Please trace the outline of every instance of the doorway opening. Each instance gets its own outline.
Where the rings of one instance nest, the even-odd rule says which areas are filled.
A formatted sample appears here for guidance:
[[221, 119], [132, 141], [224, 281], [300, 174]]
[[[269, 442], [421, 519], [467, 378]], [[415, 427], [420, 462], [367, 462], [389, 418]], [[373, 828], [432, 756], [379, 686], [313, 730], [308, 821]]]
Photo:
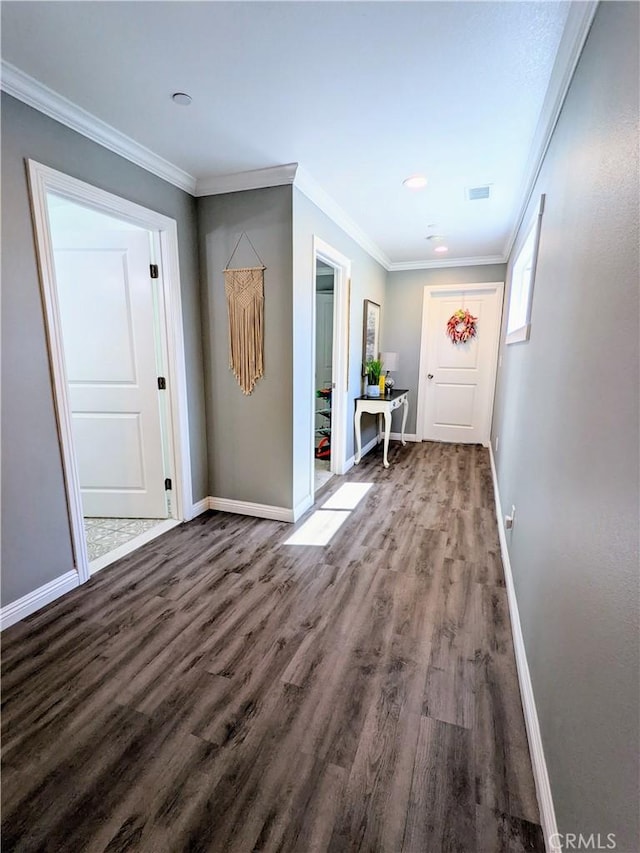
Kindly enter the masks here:
[[186, 411], [186, 387], [177, 260], [177, 230], [175, 221], [29, 160], [29, 174], [55, 400], [78, 582], [191, 516], [191, 486]]
[[112, 561], [112, 552], [163, 525], [172, 516], [171, 493], [164, 483], [172, 483], [170, 423], [166, 403], [165, 359], [166, 338], [157, 282], [150, 274], [155, 260], [154, 233], [133, 223], [90, 209], [55, 193], [46, 193], [68, 391], [90, 573]]
[[[504, 285], [500, 282], [453, 285], [425, 286], [423, 296], [423, 313], [416, 432], [419, 440], [489, 444], [495, 389]], [[456, 327], [466, 310], [475, 322], [475, 333], [465, 341], [455, 341], [443, 331], [451, 326]]]
[[313, 275], [312, 364], [310, 450], [310, 490], [311, 496], [329, 480], [332, 475], [345, 473], [348, 376], [348, 340], [350, 275], [351, 261], [319, 238], [313, 237]]

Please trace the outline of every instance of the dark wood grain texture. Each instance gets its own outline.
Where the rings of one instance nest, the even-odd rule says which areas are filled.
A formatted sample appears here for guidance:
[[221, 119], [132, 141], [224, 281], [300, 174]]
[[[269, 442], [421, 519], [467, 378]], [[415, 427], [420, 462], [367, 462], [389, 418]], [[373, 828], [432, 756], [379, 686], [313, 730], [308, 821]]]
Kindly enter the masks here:
[[285, 545], [291, 525], [211, 512], [162, 536], [95, 576], [89, 583], [3, 633], [2, 715], [2, 851], [59, 851], [179, 853], [183, 851], [333, 853], [346, 851], [499, 853], [544, 850], [519, 693], [495, 519], [488, 452], [480, 446], [392, 443], [387, 471], [376, 449], [344, 478], [332, 477], [316, 507], [346, 481], [372, 482], [373, 486], [327, 547]]

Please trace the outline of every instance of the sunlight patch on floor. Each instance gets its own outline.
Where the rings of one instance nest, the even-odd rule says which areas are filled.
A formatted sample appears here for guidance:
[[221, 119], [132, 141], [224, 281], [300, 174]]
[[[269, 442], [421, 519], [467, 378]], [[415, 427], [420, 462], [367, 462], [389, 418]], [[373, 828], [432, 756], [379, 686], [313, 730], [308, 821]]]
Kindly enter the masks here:
[[315, 511], [306, 522], [286, 540], [283, 544], [292, 545], [321, 546], [327, 545], [331, 539], [350, 515], [350, 511], [322, 510]]
[[372, 483], [347, 483], [342, 486], [322, 505], [322, 509], [336, 510], [337, 509], [350, 510], [355, 508], [373, 485]]

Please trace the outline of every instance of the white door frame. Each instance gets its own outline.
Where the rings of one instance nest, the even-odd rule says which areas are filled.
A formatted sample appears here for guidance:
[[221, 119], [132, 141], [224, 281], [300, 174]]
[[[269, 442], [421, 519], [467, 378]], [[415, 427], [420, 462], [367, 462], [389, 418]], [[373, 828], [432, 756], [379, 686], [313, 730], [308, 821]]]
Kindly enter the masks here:
[[[332, 367], [331, 436], [331, 448], [330, 469], [333, 474], [344, 474], [346, 469], [346, 420], [347, 416], [348, 366], [349, 292], [351, 273], [351, 260], [314, 234], [312, 252], [313, 286], [312, 311], [311, 374], [310, 400], [315, 400], [316, 344], [316, 261], [319, 260], [334, 268], [333, 339]], [[315, 420], [315, 405], [312, 404], [309, 428], [310, 458], [310, 493], [313, 499], [315, 492], [315, 467], [314, 448]]]
[[50, 362], [57, 419], [76, 570], [81, 584], [90, 576], [85, 534], [79, 477], [74, 453], [71, 412], [64, 357], [62, 329], [56, 285], [54, 256], [47, 204], [47, 193], [53, 192], [77, 203], [130, 222], [152, 232], [159, 256], [160, 283], [166, 330], [167, 384], [174, 503], [171, 513], [176, 520], [189, 520], [193, 515], [189, 435], [177, 235], [177, 225], [175, 220], [62, 173], [32, 160], [28, 160], [28, 171]]
[[492, 349], [493, 381], [490, 404], [488, 408], [488, 423], [486, 433], [490, 438], [491, 422], [494, 402], [497, 368], [497, 356], [499, 347], [502, 309], [503, 311], [504, 282], [487, 282], [483, 283], [436, 285], [424, 285], [423, 297], [419, 376], [418, 381], [418, 393], [416, 417], [416, 438], [419, 442], [424, 440], [424, 417], [426, 406], [426, 396], [428, 388], [427, 372], [428, 368], [428, 329], [430, 298], [431, 293], [441, 293], [464, 291], [470, 293], [494, 288], [498, 294], [501, 310], [498, 320], [498, 329]]

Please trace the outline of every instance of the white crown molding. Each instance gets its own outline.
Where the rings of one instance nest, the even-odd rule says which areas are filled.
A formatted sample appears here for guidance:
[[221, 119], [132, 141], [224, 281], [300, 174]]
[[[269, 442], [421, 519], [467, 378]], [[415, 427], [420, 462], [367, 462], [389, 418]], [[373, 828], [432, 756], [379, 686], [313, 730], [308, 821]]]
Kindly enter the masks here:
[[449, 258], [445, 260], [431, 260], [415, 261], [391, 263], [387, 268], [390, 272], [413, 270], [433, 269], [457, 267], [470, 266], [477, 266], [495, 264], [501, 264], [506, 262], [506, 257], [502, 255], [492, 255], [488, 256], [483, 256], [463, 258]]
[[137, 165], [179, 188], [193, 194], [196, 186], [196, 179], [189, 174], [52, 90], [9, 63], [2, 61], [0, 87], [8, 94]]
[[299, 190], [374, 259], [383, 266], [386, 270], [390, 270], [390, 260], [382, 250], [349, 216], [322, 188], [309, 174], [304, 168], [299, 167], [295, 178], [294, 185]]
[[292, 184], [298, 189], [387, 271], [414, 270], [503, 263], [507, 261], [528, 206], [532, 193], [598, 5], [598, 0], [575, 0], [571, 4], [528, 160], [529, 168], [517, 197], [521, 200], [514, 210], [512, 229], [508, 235], [502, 255], [469, 258], [392, 263], [386, 254], [309, 174], [295, 163], [231, 174], [208, 177], [198, 179], [146, 148], [7, 62], [2, 61], [0, 87], [8, 94], [172, 184], [196, 196], [202, 196]]
[[519, 205], [514, 211], [513, 226], [505, 244], [503, 255], [508, 259], [527, 210], [532, 193], [559, 117], [597, 9], [600, 0], [575, 0], [571, 3], [536, 130], [527, 161], [529, 168], [518, 194]]
[[195, 195], [199, 197], [213, 195], [293, 184], [298, 168], [297, 162], [271, 167], [201, 178], [196, 181]]

